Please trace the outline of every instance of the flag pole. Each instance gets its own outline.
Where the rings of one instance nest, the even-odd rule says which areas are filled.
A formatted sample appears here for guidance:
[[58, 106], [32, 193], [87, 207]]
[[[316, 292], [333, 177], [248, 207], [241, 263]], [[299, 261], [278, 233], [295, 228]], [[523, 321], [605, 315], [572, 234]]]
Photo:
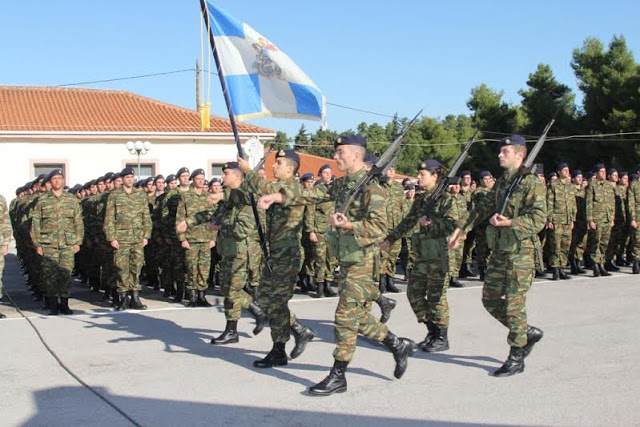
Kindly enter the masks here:
[[[231, 100], [228, 91], [222, 68], [211, 27], [209, 11], [205, 0], [200, 0], [201, 10], [206, 26], [210, 45], [215, 62], [218, 75], [232, 128], [239, 158], [247, 159], [241, 145], [236, 121], [232, 109]], [[264, 259], [265, 264], [270, 272], [274, 272], [270, 264], [270, 259], [265, 237], [254, 196], [252, 193], [249, 193], [253, 214], [256, 224]]]

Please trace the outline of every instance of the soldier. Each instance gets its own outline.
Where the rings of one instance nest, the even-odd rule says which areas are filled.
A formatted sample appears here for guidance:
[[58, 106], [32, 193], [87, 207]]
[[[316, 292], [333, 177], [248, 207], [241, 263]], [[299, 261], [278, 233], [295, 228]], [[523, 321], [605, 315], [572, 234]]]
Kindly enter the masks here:
[[[426, 337], [419, 345], [424, 352], [441, 352], [449, 349], [448, 335], [449, 313], [447, 298], [447, 287], [449, 283], [450, 255], [447, 249], [447, 238], [460, 222], [466, 218], [466, 211], [462, 213], [456, 204], [455, 198], [448, 193], [443, 193], [436, 202], [431, 213], [427, 211], [427, 207], [440, 179], [445, 176], [446, 169], [436, 160], [430, 159], [420, 163], [418, 167], [418, 184], [425, 191], [417, 196], [409, 212], [399, 225], [391, 231], [381, 247], [383, 248], [403, 236], [418, 223], [420, 224], [419, 243], [413, 269], [409, 278], [407, 297], [419, 323], [424, 323], [429, 331]], [[459, 197], [463, 202], [466, 210], [466, 199]]]
[[158, 196], [164, 194], [166, 185], [164, 176], [160, 174], [154, 177], [151, 186], [154, 190], [148, 194], [152, 221], [152, 236], [148, 244], [145, 248], [145, 266], [147, 281], [147, 286], [153, 287], [154, 291], [160, 289], [159, 275], [160, 257], [159, 255], [161, 242], [159, 233], [160, 229], [161, 211], [161, 204], [158, 203]]
[[586, 195], [586, 218], [588, 226], [589, 239], [587, 243], [587, 251], [593, 266], [593, 277], [606, 276], [612, 275], [603, 266], [604, 258], [607, 246], [610, 238], [611, 230], [614, 225], [615, 205], [615, 194], [610, 182], [606, 180], [606, 171], [604, 163], [599, 163], [594, 167], [595, 177], [596, 181], [591, 183], [587, 188]]
[[113, 307], [117, 306], [118, 302], [116, 270], [113, 260], [113, 249], [107, 240], [103, 228], [108, 196], [114, 187], [113, 181], [114, 177], [114, 173], [108, 172], [104, 177], [105, 190], [94, 200], [94, 220], [92, 223], [94, 242], [93, 241], [94, 252], [99, 252], [96, 257], [99, 261], [100, 278], [101, 284], [104, 289], [103, 299], [107, 300], [111, 297], [113, 301]]
[[[302, 293], [306, 293], [310, 290], [315, 290], [315, 286], [312, 286], [312, 282], [314, 277], [313, 264], [313, 250], [312, 243], [310, 239], [310, 235], [312, 216], [314, 212], [313, 206], [305, 206], [302, 237], [301, 243], [304, 251], [303, 264], [298, 276], [298, 280], [297, 285]], [[311, 188], [314, 184], [314, 177], [312, 173], [306, 173], [300, 176], [300, 184], [305, 188]], [[329, 288], [330, 292], [333, 292], [333, 296], [338, 295]], [[317, 293], [316, 296], [319, 297], [324, 296]]]
[[[466, 199], [460, 194], [460, 177], [450, 179], [449, 192], [453, 201], [452, 205], [454, 210], [456, 211], [455, 216], [463, 220], [464, 220], [468, 214]], [[449, 253], [449, 287], [458, 288], [465, 287], [458, 279], [462, 263], [463, 249], [461, 245]], [[477, 246], [477, 236], [476, 234], [476, 248]]]
[[[339, 276], [339, 299], [335, 315], [334, 328], [336, 340], [336, 347], [333, 354], [334, 364], [328, 376], [309, 390], [312, 395], [328, 395], [347, 390], [345, 372], [354, 355], [358, 332], [375, 341], [384, 343], [393, 354], [396, 364], [394, 375], [399, 380], [406, 370], [409, 357], [415, 348], [415, 342], [405, 338], [399, 338], [390, 331], [388, 327], [370, 314], [372, 303], [379, 290], [374, 281], [374, 256], [380, 249], [375, 245], [382, 240], [387, 232], [384, 193], [379, 183], [374, 180], [353, 199], [346, 213], [336, 213], [331, 216], [330, 223], [338, 232], [332, 235], [337, 239], [331, 247], [338, 248]], [[364, 162], [367, 142], [363, 136], [350, 134], [337, 138], [335, 158], [340, 170], [347, 172], [346, 176], [338, 179], [330, 186], [320, 185], [311, 189], [289, 188], [282, 192], [265, 196], [259, 201], [262, 208], [268, 207], [273, 203], [281, 203], [285, 206], [300, 203], [312, 204], [332, 200], [339, 206], [345, 202], [350, 190], [367, 172]]]
[[[640, 274], [640, 192], [640, 180], [636, 177], [629, 186], [628, 195], [628, 216], [630, 223], [630, 229], [632, 249], [632, 274]], [[638, 165], [635, 170], [636, 172], [640, 170], [640, 165]]]
[[586, 191], [583, 185], [583, 176], [581, 170], [573, 170], [571, 173], [576, 203], [576, 216], [573, 230], [572, 231], [572, 237], [570, 249], [568, 257], [571, 268], [571, 275], [584, 274], [585, 272], [581, 265], [584, 254], [587, 233], [586, 214], [586, 201], [585, 199]]
[[133, 189], [134, 177], [134, 170], [128, 166], [119, 174], [123, 181], [122, 187], [109, 193], [105, 214], [104, 231], [106, 237], [114, 251], [114, 261], [117, 271], [117, 287], [120, 302], [116, 310], [125, 310], [130, 302], [133, 309], [143, 310], [147, 307], [140, 301], [139, 296], [140, 287], [139, 278], [143, 262], [143, 249], [151, 235], [151, 223], [146, 194]]
[[535, 249], [534, 238], [539, 231], [544, 228], [547, 217], [546, 211], [545, 188], [533, 174], [525, 176], [520, 186], [508, 201], [504, 214], [495, 213], [499, 209], [507, 189], [513, 179], [517, 179], [517, 174], [527, 154], [526, 142], [523, 136], [515, 135], [501, 139], [499, 161], [505, 172], [485, 198], [470, 212], [467, 220], [461, 227], [456, 229], [449, 240], [449, 249], [455, 248], [463, 234], [475, 225], [491, 215], [490, 225], [487, 229], [487, 242], [492, 252], [486, 272], [482, 301], [488, 312], [510, 330], [507, 339], [510, 348], [509, 357], [501, 367], [492, 374], [497, 377], [510, 376], [524, 371], [524, 360], [530, 353], [534, 345], [543, 338], [543, 332], [539, 329], [527, 324], [526, 305], [526, 294], [532, 284], [535, 265]]
[[[3, 296], [3, 292], [2, 276], [4, 268], [4, 257], [8, 254], [9, 246], [11, 239], [11, 227], [9, 219], [9, 210], [7, 206], [6, 199], [0, 194], [0, 245], [2, 248], [2, 254], [0, 257], [0, 300]], [[6, 317], [4, 314], [0, 313], [0, 319]]]
[[[213, 246], [210, 251], [210, 256], [211, 258], [209, 275], [207, 282], [211, 287], [213, 292], [216, 286], [220, 284], [219, 277], [219, 267], [220, 257], [217, 251], [217, 246]], [[219, 178], [214, 178], [210, 181], [209, 188], [209, 192], [213, 194], [218, 194], [223, 192], [222, 183]], [[259, 258], [251, 257], [249, 261], [252, 266], [256, 264], [260, 265], [262, 254], [258, 245], [258, 251], [254, 255]], [[220, 211], [224, 205], [224, 201], [223, 203], [218, 203], [217, 211]], [[259, 283], [259, 278], [255, 282], [256, 290]], [[259, 277], [259, 271], [256, 276]]]
[[164, 231], [162, 219], [162, 209], [164, 204], [164, 200], [169, 192], [177, 186], [176, 178], [174, 174], [170, 174], [165, 179], [166, 191], [156, 197], [154, 204], [154, 208], [151, 215], [152, 221], [152, 239], [155, 243], [157, 248], [156, 254], [160, 268], [160, 280], [161, 286], [164, 291], [163, 296], [169, 297], [175, 294], [173, 270], [171, 259], [171, 240], [164, 237]]
[[56, 315], [60, 313], [67, 315], [73, 313], [68, 304], [70, 293], [70, 281], [74, 260], [74, 254], [78, 252], [83, 239], [84, 229], [80, 207], [76, 197], [63, 190], [64, 182], [64, 177], [61, 169], [54, 169], [47, 175], [46, 180], [51, 182], [51, 191], [40, 196], [32, 213], [31, 238], [37, 254], [42, 258], [41, 266], [46, 290], [46, 296], [51, 315]]
[[[618, 171], [612, 168], [607, 171], [607, 177], [611, 184], [614, 190], [615, 202], [614, 226], [612, 227], [610, 239], [606, 249], [604, 266], [607, 271], [619, 271], [620, 269], [616, 264], [623, 266], [624, 264], [621, 259], [619, 250], [621, 246], [623, 247], [627, 229], [626, 207], [627, 205], [627, 186], [621, 183], [620, 174]], [[618, 255], [617, 263], [613, 262], [615, 255]]]
[[567, 259], [571, 241], [577, 210], [576, 204], [575, 191], [571, 181], [568, 164], [563, 162], [556, 166], [557, 179], [551, 182], [547, 189], [547, 209], [548, 215], [547, 226], [547, 230], [550, 241], [551, 254], [550, 255], [550, 263], [553, 271], [552, 280], [556, 280], [561, 279], [566, 280], [572, 278], [564, 272], [564, 267], [567, 263]]
[[[381, 180], [381, 185], [385, 193], [387, 217], [387, 225], [389, 229], [393, 229], [401, 222], [405, 215], [403, 200], [405, 199], [403, 187], [394, 180], [396, 172], [394, 166], [390, 166], [386, 173], [386, 177]], [[394, 281], [396, 269], [396, 262], [401, 249], [401, 240], [397, 239], [387, 250], [381, 250], [380, 257], [380, 278], [379, 286], [381, 294], [387, 291], [394, 293], [401, 292], [395, 285]]]
[[[616, 255], [616, 265], [621, 266], [627, 266], [631, 265], [631, 257], [627, 258], [625, 253], [626, 249], [629, 245], [630, 239], [630, 221], [628, 215], [628, 199], [629, 179], [629, 175], [627, 171], [619, 171], [619, 181], [617, 189], [617, 194], [620, 193], [619, 198], [621, 205], [620, 217], [625, 221], [619, 232], [619, 237]], [[616, 209], [618, 209], [618, 198], [616, 201]], [[616, 219], [616, 225], [618, 222]]]
[[[267, 212], [268, 220], [267, 238], [269, 244], [271, 272], [265, 265], [261, 278], [261, 291], [259, 295], [259, 305], [264, 311], [270, 323], [273, 346], [265, 358], [253, 362], [254, 367], [263, 368], [288, 365], [285, 346], [293, 332], [295, 344], [290, 355], [294, 359], [299, 357], [305, 349], [308, 342], [315, 338], [315, 331], [302, 325], [288, 308], [288, 301], [292, 298], [296, 282], [296, 277], [302, 265], [301, 238], [304, 206], [275, 206]], [[243, 187], [245, 191], [256, 194], [264, 194], [282, 191], [300, 190], [302, 187], [295, 181], [294, 176], [299, 167], [300, 161], [298, 154], [291, 150], [279, 150], [276, 154], [273, 172], [277, 182], [269, 183], [252, 171], [248, 163], [243, 158], [238, 160], [239, 166], [246, 176]]]
[[[475, 277], [476, 275], [472, 267], [472, 256], [475, 245], [475, 233], [472, 229], [466, 236], [464, 243], [462, 266], [459, 275], [460, 278]], [[461, 179], [461, 188], [460, 192], [465, 199], [467, 206], [467, 210], [471, 209], [472, 198], [474, 190], [471, 187], [472, 178], [470, 170], [462, 170], [458, 175]]]
[[[478, 266], [479, 280], [484, 282], [486, 268], [487, 264], [487, 260], [490, 254], [486, 239], [486, 229], [489, 224], [489, 220], [485, 220], [478, 225], [474, 230], [476, 242], [477, 260]], [[471, 209], [474, 209], [488, 193], [493, 187], [495, 180], [491, 173], [486, 170], [482, 170], [478, 176], [480, 185], [477, 188], [473, 193]]]
[[[178, 240], [186, 251], [186, 261], [188, 276], [187, 292], [189, 297], [188, 307], [211, 307], [210, 303], [206, 300], [205, 293], [207, 286], [206, 280], [209, 276], [210, 262], [210, 251], [215, 245], [216, 232], [209, 229], [208, 224], [203, 224], [191, 227], [185, 232], [177, 233]], [[194, 187], [181, 194], [176, 213], [176, 225], [186, 219], [192, 217], [196, 214], [210, 209], [207, 202], [207, 197], [209, 193], [204, 190], [205, 173], [203, 169], [195, 169], [190, 177]]]

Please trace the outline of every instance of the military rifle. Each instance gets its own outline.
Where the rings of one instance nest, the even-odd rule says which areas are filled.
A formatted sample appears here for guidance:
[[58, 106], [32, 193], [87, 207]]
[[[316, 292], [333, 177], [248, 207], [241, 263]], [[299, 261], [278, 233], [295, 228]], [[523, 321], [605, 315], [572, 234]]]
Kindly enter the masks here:
[[354, 199], [372, 180], [385, 174], [388, 169], [392, 166], [399, 156], [404, 146], [401, 146], [402, 141], [409, 130], [417, 120], [422, 111], [421, 109], [412, 120], [408, 122], [395, 139], [374, 165], [356, 184], [350, 191], [344, 203], [338, 208], [337, 212], [345, 214]]

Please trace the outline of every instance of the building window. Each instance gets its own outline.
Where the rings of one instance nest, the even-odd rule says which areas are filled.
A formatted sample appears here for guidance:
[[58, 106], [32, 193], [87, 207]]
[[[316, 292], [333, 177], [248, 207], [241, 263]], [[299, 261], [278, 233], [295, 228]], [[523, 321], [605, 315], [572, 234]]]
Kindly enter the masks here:
[[[155, 163], [150, 163], [146, 164], [141, 162], [140, 167], [140, 171], [139, 176], [137, 176], [137, 179], [143, 179], [149, 177], [155, 176]], [[127, 163], [125, 167], [129, 167], [133, 168], [134, 172], [138, 175], [138, 163]]]
[[36, 177], [42, 174], [47, 174], [54, 169], [62, 169], [64, 177], [66, 175], [65, 164], [59, 163], [33, 163], [33, 176]]
[[222, 175], [222, 169], [224, 165], [224, 163], [212, 163], [211, 166], [211, 177], [214, 178], [220, 178]]

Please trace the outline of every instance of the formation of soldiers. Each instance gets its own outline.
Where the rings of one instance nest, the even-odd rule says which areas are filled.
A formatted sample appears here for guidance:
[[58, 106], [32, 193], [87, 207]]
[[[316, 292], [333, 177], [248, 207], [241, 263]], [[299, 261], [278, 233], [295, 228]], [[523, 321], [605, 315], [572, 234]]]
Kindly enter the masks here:
[[[223, 333], [210, 342], [219, 345], [239, 342], [237, 327], [243, 308], [255, 318], [254, 335], [270, 324], [273, 349], [253, 365], [260, 368], [287, 365], [285, 346], [292, 335], [296, 343], [289, 356], [299, 358], [316, 332], [302, 324], [287, 306], [296, 288], [315, 297], [340, 296], [335, 318], [336, 346], [333, 369], [325, 380], [310, 389], [311, 394], [325, 395], [346, 390], [345, 370], [354, 353], [358, 333], [385, 344], [396, 358], [396, 378], [402, 377], [412, 351], [439, 352], [449, 350], [447, 287], [464, 287], [459, 279], [478, 275], [485, 284], [483, 303], [489, 312], [509, 329], [510, 356], [495, 376], [509, 376], [524, 371], [524, 359], [542, 336], [542, 331], [526, 323], [525, 296], [534, 276], [550, 271], [552, 280], [570, 279], [565, 267], [575, 276], [590, 268], [595, 278], [631, 265], [633, 274], [640, 274], [640, 241], [637, 236], [640, 211], [640, 182], [636, 176], [597, 164], [586, 176], [562, 162], [546, 177], [540, 168], [527, 177], [504, 216], [495, 214], [495, 207], [514, 173], [505, 156], [521, 156], [524, 139], [516, 135], [501, 141], [501, 165], [509, 172], [497, 181], [489, 171], [480, 171], [475, 182], [470, 171], [463, 171], [449, 181], [449, 192], [440, 197], [427, 217], [428, 199], [446, 170], [435, 158], [420, 163], [417, 183], [407, 178], [399, 185], [393, 166], [355, 198], [343, 214], [335, 209], [344, 203], [351, 187], [377, 160], [366, 152], [367, 141], [359, 135], [345, 135], [336, 142], [336, 161], [347, 176], [336, 180], [328, 163], [313, 173], [298, 174], [300, 158], [293, 150], [278, 150], [274, 167], [275, 182], [266, 181], [264, 169], [252, 171], [243, 159], [223, 165], [223, 180], [205, 181], [205, 170], [180, 168], [175, 175], [160, 175], [135, 182], [133, 168], [106, 174], [83, 185], [65, 188], [62, 170], [56, 169], [18, 188], [10, 206], [0, 197], [0, 243], [5, 253], [10, 238], [6, 218], [10, 218], [17, 251], [30, 290], [52, 315], [73, 313], [68, 305], [72, 273], [118, 310], [147, 308], [140, 299], [141, 275], [154, 290], [164, 289], [164, 296], [189, 307], [211, 307], [205, 292], [215, 283], [224, 297], [226, 325]], [[398, 263], [408, 282], [407, 295], [418, 322], [425, 324], [428, 334], [421, 343], [394, 336], [385, 325], [396, 303], [382, 294], [399, 291], [395, 282]], [[504, 282], [505, 272], [512, 271], [516, 292], [512, 300]], [[369, 314], [375, 302], [383, 312], [380, 321]]]

